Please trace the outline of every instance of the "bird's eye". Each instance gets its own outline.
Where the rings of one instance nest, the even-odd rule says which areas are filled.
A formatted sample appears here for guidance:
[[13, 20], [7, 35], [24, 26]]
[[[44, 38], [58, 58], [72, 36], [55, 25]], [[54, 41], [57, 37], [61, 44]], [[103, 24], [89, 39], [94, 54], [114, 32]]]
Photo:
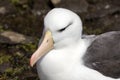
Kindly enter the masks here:
[[67, 27], [63, 28], [57, 31], [59, 32], [63, 32], [66, 28]]
[[62, 32], [71, 25], [72, 25], [72, 22], [70, 23], [65, 27], [59, 30], [58, 31], [58, 32]]

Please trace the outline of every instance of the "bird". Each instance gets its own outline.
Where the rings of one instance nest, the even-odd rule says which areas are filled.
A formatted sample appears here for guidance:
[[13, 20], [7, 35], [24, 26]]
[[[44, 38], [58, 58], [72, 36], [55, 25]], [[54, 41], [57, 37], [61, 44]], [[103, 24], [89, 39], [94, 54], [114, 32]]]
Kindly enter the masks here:
[[38, 48], [33, 54], [30, 59], [30, 65], [33, 67], [36, 63], [37, 70], [40, 80], [120, 80], [120, 35], [120, 31], [112, 31], [108, 32], [98, 35], [86, 35], [82, 34], [83, 32], [82, 21], [80, 17], [75, 13], [70, 10], [63, 8], [54, 8], [47, 13], [44, 19], [44, 28], [42, 36], [39, 42], [39, 44]]

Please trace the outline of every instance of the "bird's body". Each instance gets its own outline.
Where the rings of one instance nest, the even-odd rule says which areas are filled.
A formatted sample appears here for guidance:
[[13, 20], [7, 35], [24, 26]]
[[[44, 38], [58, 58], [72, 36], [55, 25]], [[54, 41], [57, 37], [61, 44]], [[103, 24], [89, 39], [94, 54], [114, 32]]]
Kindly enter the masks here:
[[[84, 53], [85, 52], [87, 47], [83, 45], [85, 45], [85, 42], [84, 42], [82, 40], [78, 42], [72, 44], [70, 44], [71, 46], [67, 47], [67, 48], [66, 47], [61, 49], [54, 49], [50, 51], [50, 52], [44, 56], [44, 58], [43, 58], [37, 62], [37, 69], [39, 74], [40, 73], [39, 76], [41, 76], [40, 78], [41, 78], [42, 80], [73, 80], [75, 78], [75, 80], [79, 80], [79, 77], [80, 75], [83, 71], [82, 70], [83, 63], [81, 59], [82, 59], [82, 57]], [[80, 69], [80, 65], [82, 65]], [[76, 73], [73, 73], [75, 71]], [[48, 78], [48, 79], [45, 79], [45, 78]], [[76, 74], [78, 74], [77, 76]], [[82, 48], [80, 49], [80, 48]], [[78, 73], [79, 72], [79, 74]], [[68, 76], [70, 76], [68, 77]], [[68, 57], [69, 56], [69, 57]], [[83, 70], [84, 70], [84, 69]], [[74, 76], [74, 77], [73, 77]]]
[[[84, 64], [86, 63], [84, 62], [89, 62], [89, 59], [90, 61], [92, 57], [86, 56], [89, 55], [89, 48], [94, 42], [94, 41], [98, 39], [98, 37], [94, 36], [93, 37], [85, 36], [82, 37], [82, 24], [80, 19], [76, 14], [71, 11], [67, 10], [68, 9], [56, 8], [58, 9], [54, 9], [48, 13], [44, 20], [45, 26], [43, 34], [44, 35], [47, 30], [50, 30], [52, 34], [48, 34], [53, 36], [54, 45], [51, 45], [55, 47], [53, 48], [49, 48], [49, 50], [44, 49], [45, 46], [48, 47], [48, 45], [47, 45], [51, 40], [51, 38], [46, 38], [43, 40], [42, 47], [37, 50], [34, 54], [31, 59], [31, 65], [33, 65], [37, 60], [37, 69], [40, 79], [41, 80], [120, 80], [120, 79], [116, 79], [111, 77], [112, 76], [106, 76], [104, 75], [100, 72], [94, 69], [95, 68], [90, 66], [94, 63], [87, 64], [89, 63]], [[45, 50], [40, 52], [39, 50], [41, 50], [43, 49]], [[43, 56], [43, 53], [47, 53], [45, 54]], [[64, 17], [61, 19], [59, 18]], [[44, 47], [43, 42], [45, 45]], [[46, 51], [46, 52], [43, 51], [47, 50]], [[91, 51], [90, 55], [92, 53]], [[37, 55], [40, 54], [42, 55]], [[39, 56], [41, 57], [38, 57]]]
[[[90, 36], [90, 40], [89, 38], [79, 40], [79, 42], [74, 43], [69, 45], [72, 45], [66, 48], [58, 49], [57, 50], [55, 49], [52, 50], [41, 59], [37, 62], [37, 70], [39, 74], [40, 79], [43, 80], [120, 80], [120, 79], [115, 79], [105, 76], [91, 67], [92, 66], [87, 66], [85, 65], [83, 57], [84, 57], [89, 46], [91, 46], [91, 42], [93, 42], [92, 38]], [[87, 63], [90, 59], [93, 59], [91, 58], [87, 60], [86, 61], [86, 64], [93, 65], [93, 63]], [[94, 38], [95, 40], [95, 37]]]

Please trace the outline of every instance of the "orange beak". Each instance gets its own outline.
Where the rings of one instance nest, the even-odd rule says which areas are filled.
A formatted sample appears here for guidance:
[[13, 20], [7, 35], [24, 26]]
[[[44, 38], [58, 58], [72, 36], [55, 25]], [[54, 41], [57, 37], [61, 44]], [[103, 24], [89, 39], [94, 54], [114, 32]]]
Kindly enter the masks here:
[[38, 48], [33, 54], [30, 59], [30, 64], [32, 68], [36, 62], [48, 52], [53, 49], [53, 40], [52, 35], [50, 31], [47, 31], [45, 34], [45, 36], [42, 43]]

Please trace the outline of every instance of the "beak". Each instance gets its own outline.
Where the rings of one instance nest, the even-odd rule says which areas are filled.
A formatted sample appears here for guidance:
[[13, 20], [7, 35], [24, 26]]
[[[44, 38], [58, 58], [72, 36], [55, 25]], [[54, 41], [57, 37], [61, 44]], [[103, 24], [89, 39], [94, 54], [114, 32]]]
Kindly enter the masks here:
[[36, 62], [48, 52], [53, 49], [53, 42], [52, 33], [49, 31], [48, 30], [45, 34], [45, 36], [42, 43], [41, 44], [38, 48], [33, 54], [30, 59], [30, 64], [32, 68]]

